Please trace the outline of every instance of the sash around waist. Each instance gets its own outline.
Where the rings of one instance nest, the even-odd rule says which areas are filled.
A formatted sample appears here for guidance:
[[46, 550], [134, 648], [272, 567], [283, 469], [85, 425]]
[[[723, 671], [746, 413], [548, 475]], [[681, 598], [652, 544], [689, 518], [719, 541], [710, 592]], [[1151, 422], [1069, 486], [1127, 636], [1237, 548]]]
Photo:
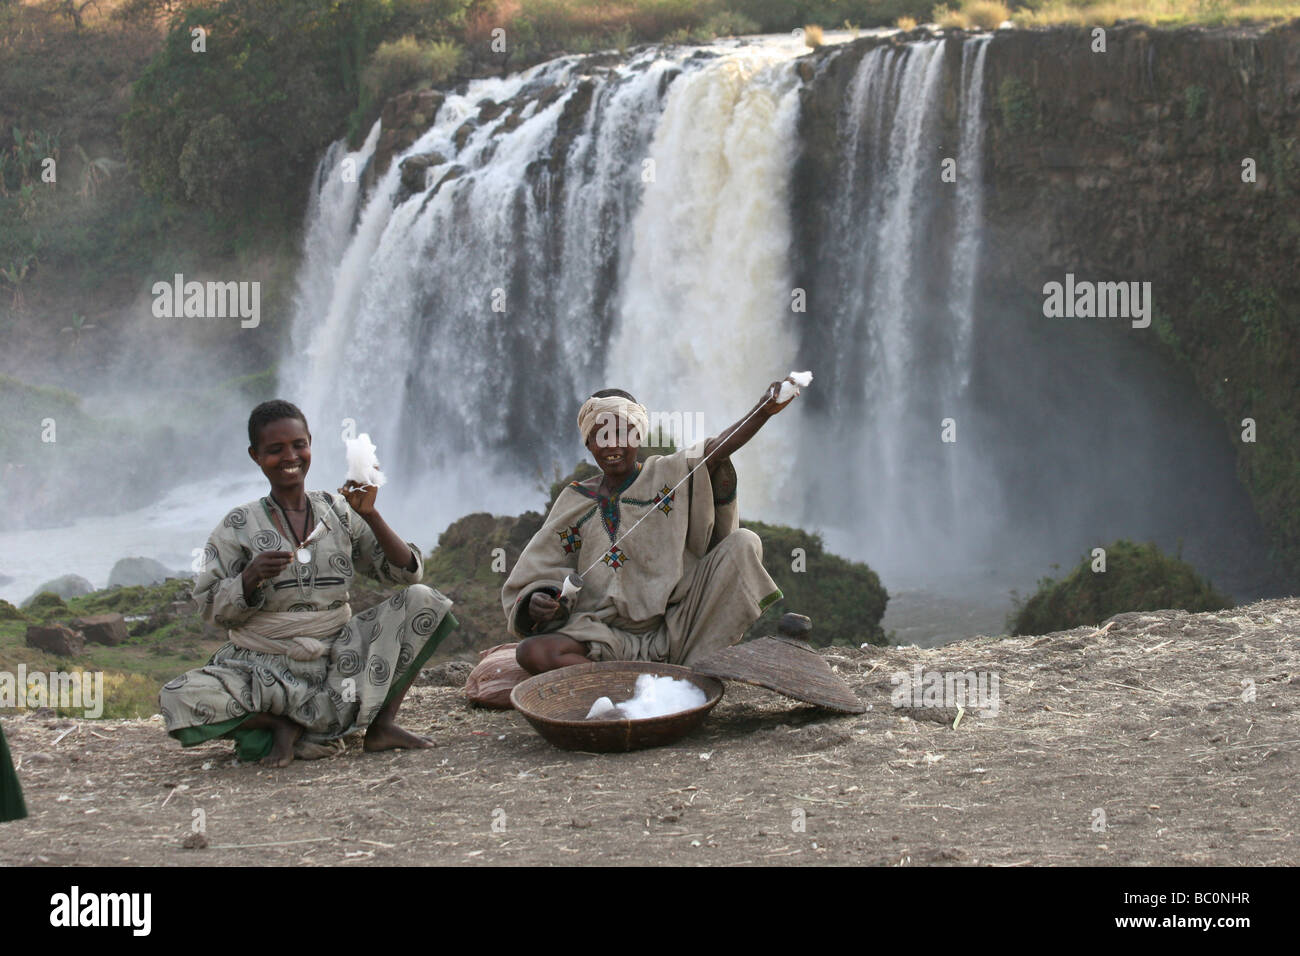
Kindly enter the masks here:
[[296, 661], [311, 661], [323, 656], [328, 648], [325, 639], [332, 637], [351, 620], [351, 605], [345, 604], [338, 608], [324, 611], [282, 612], [258, 612], [242, 625], [228, 631], [228, 639], [238, 647], [269, 654], [286, 655]]
[[665, 619], [663, 615], [659, 615], [643, 620], [637, 621], [621, 617], [611, 609], [606, 615], [596, 615], [598, 620], [607, 626], [615, 629], [639, 635], [653, 632], [659, 629], [664, 625]]

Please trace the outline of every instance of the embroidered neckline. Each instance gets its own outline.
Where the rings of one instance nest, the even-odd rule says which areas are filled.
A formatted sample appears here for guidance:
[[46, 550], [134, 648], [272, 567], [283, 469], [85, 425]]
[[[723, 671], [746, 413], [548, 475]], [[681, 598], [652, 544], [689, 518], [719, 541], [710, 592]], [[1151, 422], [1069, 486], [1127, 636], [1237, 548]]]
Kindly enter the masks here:
[[[587, 498], [594, 500], [601, 517], [602, 524], [612, 544], [616, 540], [621, 518], [619, 504], [622, 493], [630, 488], [640, 476], [642, 472], [642, 463], [638, 461], [636, 469], [611, 496], [607, 498], [577, 481], [571, 482], [571, 487]], [[627, 503], [634, 505], [646, 505], [652, 502], [627, 499]]]

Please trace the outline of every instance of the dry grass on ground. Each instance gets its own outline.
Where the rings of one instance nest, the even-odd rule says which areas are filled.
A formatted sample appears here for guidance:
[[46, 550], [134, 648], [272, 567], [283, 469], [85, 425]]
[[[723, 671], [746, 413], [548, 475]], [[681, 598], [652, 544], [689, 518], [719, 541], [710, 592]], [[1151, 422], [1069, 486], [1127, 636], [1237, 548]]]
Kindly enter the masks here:
[[[465, 665], [441, 664], [411, 694], [405, 722], [436, 740], [435, 750], [366, 755], [353, 743], [341, 756], [278, 770], [235, 765], [228, 742], [183, 751], [151, 720], [80, 722], [32, 717], [4, 720], [32, 816], [0, 827], [0, 864], [276, 865], [666, 863], [992, 864], [1172, 864], [1255, 865], [1300, 863], [1294, 783], [1300, 764], [1300, 601], [1287, 599], [1198, 616], [1172, 611], [1121, 614], [1107, 628], [1084, 628], [1042, 637], [969, 641], [930, 650], [893, 647], [823, 652], [872, 709], [858, 717], [834, 717], [755, 688], [734, 684], [702, 730], [673, 746], [617, 756], [567, 753], [548, 746], [516, 713], [470, 710], [454, 686]], [[1001, 681], [1001, 712], [986, 720], [969, 713], [954, 730], [947, 711], [898, 712], [890, 705], [891, 675], [918, 665], [931, 670], [996, 671]], [[206, 823], [206, 849], [182, 848], [200, 811]]]

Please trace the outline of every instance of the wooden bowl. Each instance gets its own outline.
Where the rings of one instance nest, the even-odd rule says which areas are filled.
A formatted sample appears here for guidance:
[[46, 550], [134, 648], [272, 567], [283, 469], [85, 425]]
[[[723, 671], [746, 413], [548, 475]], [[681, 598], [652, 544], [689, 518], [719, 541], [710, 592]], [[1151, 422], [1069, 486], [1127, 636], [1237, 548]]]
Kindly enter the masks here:
[[[516, 685], [511, 694], [511, 703], [545, 739], [559, 748], [592, 752], [621, 752], [667, 744], [681, 738], [701, 724], [723, 695], [723, 684], [716, 679], [697, 674], [688, 667], [650, 662], [608, 661], [571, 666], [536, 675]], [[706, 694], [706, 703], [692, 709], [660, 717], [640, 719], [585, 719], [593, 703], [600, 697], [609, 697], [617, 704], [633, 697], [637, 677], [644, 673], [689, 680]]]

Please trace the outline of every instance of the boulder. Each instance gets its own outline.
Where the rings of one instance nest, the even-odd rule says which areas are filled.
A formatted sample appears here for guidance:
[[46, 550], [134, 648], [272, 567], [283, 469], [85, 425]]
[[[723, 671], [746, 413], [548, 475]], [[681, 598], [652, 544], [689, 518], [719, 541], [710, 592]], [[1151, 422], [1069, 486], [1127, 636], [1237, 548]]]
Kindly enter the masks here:
[[448, 160], [440, 153], [434, 151], [429, 153], [414, 154], [403, 159], [400, 164], [402, 186], [411, 193], [423, 192], [426, 187], [426, 175], [429, 168], [444, 164]]
[[86, 642], [111, 646], [115, 646], [125, 641], [128, 636], [128, 628], [123, 615], [116, 613], [107, 613], [75, 619], [72, 625], [80, 630]]
[[129, 557], [119, 560], [113, 567], [108, 578], [108, 587], [123, 587], [159, 584], [174, 576], [173, 572], [159, 562], [150, 558], [140, 557]]
[[73, 574], [68, 574], [48, 581], [39, 586], [20, 606], [25, 607], [29, 606], [37, 596], [43, 593], [52, 593], [64, 599], [76, 597], [91, 593], [94, 589], [90, 582], [81, 576]]
[[478, 119], [479, 125], [495, 119], [501, 115], [507, 108], [506, 104], [498, 103], [489, 98], [481, 101], [477, 104], [479, 109]]
[[82, 634], [68, 627], [60, 625], [43, 626], [39, 625], [31, 625], [27, 628], [25, 641], [26, 645], [61, 657], [74, 657], [83, 654], [85, 641]]
[[469, 137], [475, 128], [476, 124], [473, 119], [468, 119], [453, 133], [453, 140], [458, 152], [463, 149]]

